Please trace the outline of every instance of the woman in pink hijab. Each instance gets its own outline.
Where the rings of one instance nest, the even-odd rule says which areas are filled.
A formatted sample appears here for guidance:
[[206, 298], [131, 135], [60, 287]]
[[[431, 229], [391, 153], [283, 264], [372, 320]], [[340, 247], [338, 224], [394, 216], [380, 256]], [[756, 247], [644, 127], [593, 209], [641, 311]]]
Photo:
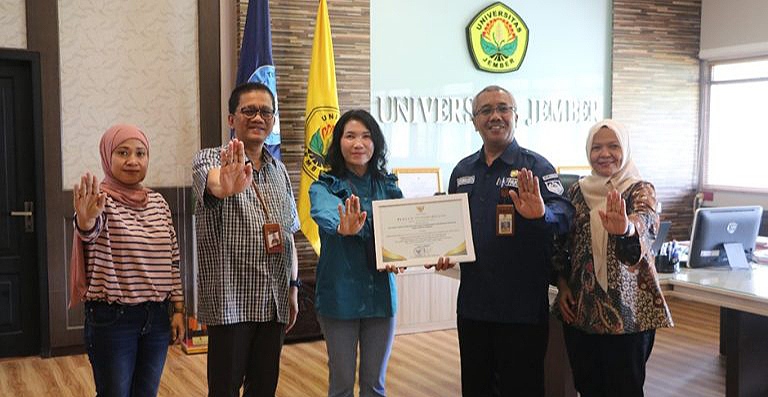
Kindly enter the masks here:
[[553, 262], [558, 278], [559, 296], [553, 311], [563, 320], [565, 340], [576, 388], [582, 396], [626, 397], [643, 396], [646, 362], [651, 353], [657, 328], [672, 327], [672, 319], [659, 285], [651, 249], [659, 223], [654, 185], [642, 179], [631, 157], [629, 136], [622, 125], [607, 118], [590, 128], [585, 151], [593, 172], [571, 187], [567, 194], [576, 210], [572, 228], [566, 240], [556, 244]]
[[85, 173], [73, 190], [75, 214], [70, 287], [70, 306], [85, 302], [84, 337], [98, 396], [156, 396], [170, 340], [179, 344], [184, 335], [184, 303], [179, 266], [179, 249], [168, 204], [160, 194], [144, 187], [142, 183], [146, 175], [149, 159], [149, 143], [144, 133], [134, 125], [120, 124], [109, 128], [100, 139], [100, 150], [104, 179], [100, 184], [95, 174]]

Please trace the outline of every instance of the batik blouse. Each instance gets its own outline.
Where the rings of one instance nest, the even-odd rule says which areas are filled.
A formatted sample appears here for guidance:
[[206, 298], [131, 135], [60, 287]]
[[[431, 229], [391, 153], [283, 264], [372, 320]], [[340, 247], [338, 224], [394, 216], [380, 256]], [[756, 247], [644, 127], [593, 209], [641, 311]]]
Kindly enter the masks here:
[[[553, 263], [556, 274], [566, 279], [576, 302], [574, 310], [575, 320], [570, 325], [587, 333], [600, 334], [626, 334], [673, 326], [672, 318], [658, 281], [651, 246], [655, 239], [659, 223], [659, 216], [656, 212], [655, 188], [648, 182], [641, 181], [632, 185], [622, 193], [630, 221], [635, 225], [636, 231], [632, 237], [609, 235], [607, 256], [608, 278], [607, 290], [603, 290], [598, 283], [593, 264], [590, 225], [590, 210], [577, 182], [570, 188], [568, 195], [576, 210], [571, 229], [567, 237], [556, 242]], [[562, 319], [559, 305], [554, 305], [553, 312]]]

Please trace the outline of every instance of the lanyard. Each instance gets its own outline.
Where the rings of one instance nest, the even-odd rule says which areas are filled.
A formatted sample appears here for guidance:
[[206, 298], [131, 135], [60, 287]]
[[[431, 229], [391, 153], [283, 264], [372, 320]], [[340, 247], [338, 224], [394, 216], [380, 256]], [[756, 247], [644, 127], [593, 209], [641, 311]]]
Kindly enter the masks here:
[[255, 175], [254, 174], [254, 179], [252, 179], [252, 186], [254, 190], [261, 205], [261, 207], [265, 215], [266, 221], [266, 223], [270, 223], [270, 217], [267, 206], [257, 186], [255, 179]]
[[[256, 181], [256, 170], [253, 166], [253, 162], [249, 159], [247, 159], [245, 164], [251, 166], [253, 170], [252, 177], [252, 186], [254, 190], [261, 205], [261, 207], [265, 215], [265, 223], [270, 223], [270, 217], [267, 206], [257, 186]], [[264, 157], [262, 153], [262, 165], [264, 162]]]

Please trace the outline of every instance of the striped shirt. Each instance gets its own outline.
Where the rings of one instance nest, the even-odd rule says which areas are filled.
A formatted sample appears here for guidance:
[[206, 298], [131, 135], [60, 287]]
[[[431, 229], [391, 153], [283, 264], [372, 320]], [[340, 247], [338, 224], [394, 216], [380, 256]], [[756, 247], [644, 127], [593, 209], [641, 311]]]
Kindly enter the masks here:
[[[275, 320], [286, 324], [289, 319], [288, 297], [290, 272], [292, 264], [292, 235], [300, 228], [289, 176], [284, 165], [263, 151], [262, 166], [253, 172], [253, 180], [267, 207], [268, 219], [252, 184], [243, 192], [220, 200], [206, 191], [208, 174], [211, 169], [220, 167], [220, 148], [210, 148], [199, 151], [193, 162], [193, 187], [196, 199], [195, 210], [195, 225], [197, 238], [199, 303], [198, 318], [207, 325], [223, 325], [244, 322], [263, 322]], [[268, 254], [264, 245], [263, 226], [266, 222], [280, 224], [284, 244], [282, 253]]]
[[178, 245], [169, 207], [162, 195], [156, 192], [150, 192], [148, 205], [143, 209], [130, 208], [114, 200], [108, 194], [105, 209], [92, 230], [84, 231], [75, 226], [83, 241], [87, 280], [86, 300], [93, 300], [130, 305], [151, 301], [161, 302], [169, 299], [174, 302], [184, 301], [179, 264], [180, 258]]

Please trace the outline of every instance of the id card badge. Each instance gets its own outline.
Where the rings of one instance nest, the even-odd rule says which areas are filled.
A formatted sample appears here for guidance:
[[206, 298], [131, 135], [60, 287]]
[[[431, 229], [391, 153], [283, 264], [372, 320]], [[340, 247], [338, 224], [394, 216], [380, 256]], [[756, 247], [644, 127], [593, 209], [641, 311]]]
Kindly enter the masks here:
[[267, 223], [263, 225], [263, 230], [264, 242], [266, 249], [267, 253], [272, 254], [281, 253], [283, 250], [283, 245], [281, 229], [279, 224], [275, 223]]
[[498, 204], [496, 210], [496, 236], [514, 236], [515, 222], [515, 212], [514, 205], [510, 204]]

